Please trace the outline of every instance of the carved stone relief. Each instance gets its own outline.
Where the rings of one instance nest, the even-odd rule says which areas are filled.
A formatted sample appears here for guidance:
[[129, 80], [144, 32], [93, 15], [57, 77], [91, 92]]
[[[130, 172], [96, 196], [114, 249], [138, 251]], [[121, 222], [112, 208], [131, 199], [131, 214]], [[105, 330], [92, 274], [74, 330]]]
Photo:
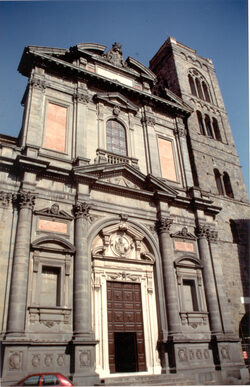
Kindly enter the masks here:
[[40, 366], [40, 359], [41, 361], [40, 355], [36, 354], [34, 356], [33, 354], [32, 360], [32, 362], [31, 360], [33, 366], [36, 367]]
[[89, 367], [91, 363], [91, 356], [90, 351], [86, 350], [87, 351], [80, 351], [79, 356], [80, 367], [85, 368], [85, 367]]
[[92, 256], [96, 258], [101, 257], [106, 258], [104, 257], [120, 259], [136, 260], [148, 263], [154, 263], [154, 257], [150, 251], [143, 234], [142, 234], [137, 230], [127, 223], [126, 220], [121, 220], [121, 222], [115, 225], [104, 228], [96, 237], [93, 242], [92, 249]]
[[14, 352], [10, 352], [9, 361], [9, 370], [11, 371], [20, 370], [21, 368], [22, 362], [22, 358], [23, 352], [21, 351], [16, 351]]

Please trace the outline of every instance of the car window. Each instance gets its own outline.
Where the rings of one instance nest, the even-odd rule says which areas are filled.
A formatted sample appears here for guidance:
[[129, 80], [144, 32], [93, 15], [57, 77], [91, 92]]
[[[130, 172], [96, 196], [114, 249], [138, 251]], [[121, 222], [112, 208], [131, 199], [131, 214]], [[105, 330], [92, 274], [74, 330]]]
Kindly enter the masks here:
[[43, 375], [43, 385], [47, 385], [45, 386], [52, 385], [60, 385], [60, 382], [56, 375]]
[[39, 385], [40, 376], [38, 375], [34, 376], [32, 376], [28, 378], [24, 381], [22, 385], [25, 386], [35, 386]]

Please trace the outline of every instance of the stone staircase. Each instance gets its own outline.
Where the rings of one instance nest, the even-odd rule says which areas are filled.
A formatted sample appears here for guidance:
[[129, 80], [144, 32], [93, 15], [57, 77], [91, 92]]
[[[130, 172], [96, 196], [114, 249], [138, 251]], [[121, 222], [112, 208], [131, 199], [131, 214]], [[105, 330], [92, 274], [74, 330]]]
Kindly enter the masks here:
[[196, 385], [195, 380], [188, 379], [183, 376], [174, 374], [162, 374], [158, 375], [141, 375], [127, 376], [111, 377], [102, 379], [100, 383], [95, 386], [148, 386], [152, 385], [157, 386], [181, 386]]

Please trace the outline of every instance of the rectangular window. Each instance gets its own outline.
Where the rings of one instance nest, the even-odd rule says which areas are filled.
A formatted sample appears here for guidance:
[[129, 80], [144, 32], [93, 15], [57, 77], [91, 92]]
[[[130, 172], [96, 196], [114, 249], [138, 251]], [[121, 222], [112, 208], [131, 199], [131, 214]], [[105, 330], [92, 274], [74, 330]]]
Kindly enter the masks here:
[[193, 280], [189, 280], [185, 279], [187, 280], [183, 280], [183, 289], [184, 303], [184, 307], [186, 311], [197, 311], [199, 310], [198, 306], [197, 293], [196, 295], [195, 281]]
[[56, 151], [65, 152], [66, 142], [66, 124], [67, 108], [62, 106], [57, 105], [52, 103], [48, 103], [47, 112], [44, 144], [45, 148], [51, 149]]
[[158, 138], [159, 151], [160, 157], [161, 169], [162, 173], [162, 177], [168, 179], [168, 180], [177, 181], [176, 168], [175, 169], [174, 157], [173, 152], [172, 141], [163, 139], [162, 138]]
[[47, 306], [60, 306], [60, 268], [50, 267], [46, 266], [42, 266], [42, 273], [41, 277], [42, 279], [41, 283], [40, 298], [40, 305]]

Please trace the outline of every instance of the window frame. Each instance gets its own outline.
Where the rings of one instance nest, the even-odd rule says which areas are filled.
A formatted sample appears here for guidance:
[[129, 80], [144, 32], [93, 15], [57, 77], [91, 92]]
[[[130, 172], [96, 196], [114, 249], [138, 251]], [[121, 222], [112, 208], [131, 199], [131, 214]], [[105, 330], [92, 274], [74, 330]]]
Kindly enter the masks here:
[[[105, 125], [106, 131], [106, 151], [113, 154], [124, 157], [129, 157], [128, 152], [129, 154], [128, 147], [128, 137], [126, 127], [121, 121], [116, 118], [108, 118], [106, 121], [106, 127]], [[113, 151], [115, 150], [108, 149], [108, 140], [107, 142], [108, 136], [108, 129], [111, 129], [107, 127], [109, 122], [115, 122], [119, 124], [120, 128], [122, 128], [124, 133], [124, 148], [125, 154], [124, 154], [120, 152], [118, 153]], [[113, 138], [112, 134], [111, 136], [110, 135], [111, 139]], [[111, 132], [110, 132], [111, 134], [113, 133]]]

